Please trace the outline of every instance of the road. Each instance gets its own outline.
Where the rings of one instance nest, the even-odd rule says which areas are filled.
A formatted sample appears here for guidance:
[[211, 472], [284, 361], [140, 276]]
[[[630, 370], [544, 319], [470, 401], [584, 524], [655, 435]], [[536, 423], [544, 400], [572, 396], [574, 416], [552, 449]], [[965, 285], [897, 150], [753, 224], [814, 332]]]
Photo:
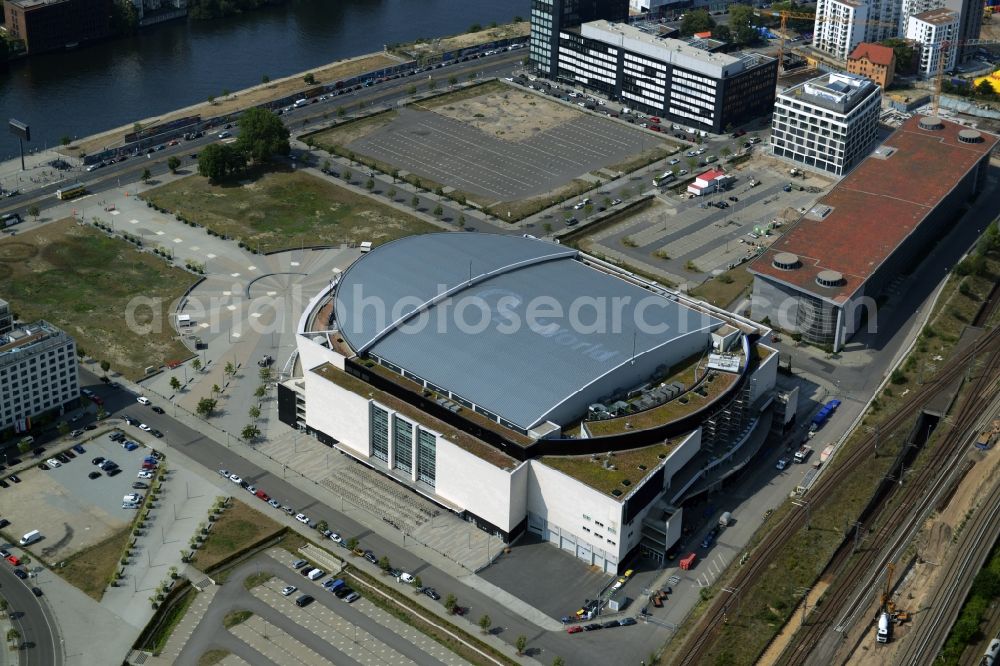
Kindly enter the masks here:
[[20, 633], [22, 645], [26, 646], [19, 653], [19, 666], [61, 666], [64, 662], [63, 648], [54, 619], [45, 597], [35, 597], [28, 584], [32, 580], [22, 581], [13, 575], [11, 567], [4, 564], [0, 569], [0, 593], [8, 602], [12, 617], [11, 622], [14, 628]]

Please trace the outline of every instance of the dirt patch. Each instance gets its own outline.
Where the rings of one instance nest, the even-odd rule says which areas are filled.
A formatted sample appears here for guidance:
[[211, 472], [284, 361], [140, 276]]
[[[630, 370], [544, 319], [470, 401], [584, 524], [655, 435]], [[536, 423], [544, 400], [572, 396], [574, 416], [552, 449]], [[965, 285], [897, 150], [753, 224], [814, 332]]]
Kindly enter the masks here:
[[[789, 621], [775, 638], [759, 660], [758, 664], [763, 665], [777, 663], [778, 659], [802, 624], [802, 612], [803, 602], [796, 607]], [[808, 606], [807, 610], [814, 607], [817, 601], [825, 592], [829, 586], [828, 582], [820, 581], [809, 592], [804, 603]], [[778, 618], [781, 614], [779, 610], [771, 608], [772, 613]]]
[[387, 125], [398, 115], [396, 111], [388, 111], [371, 116], [343, 123], [329, 129], [310, 135], [310, 139], [320, 146], [345, 146], [369, 135]]
[[483, 132], [501, 139], [514, 142], [529, 140], [539, 133], [552, 129], [580, 116], [579, 112], [567, 106], [555, 103], [533, 94], [520, 91], [500, 84], [499, 89], [490, 90], [474, 97], [435, 104], [433, 110], [437, 113], [470, 125]]
[[484, 30], [433, 40], [404, 45], [396, 48], [414, 58], [426, 57], [501, 40], [529, 36], [530, 24], [526, 21], [506, 24]]
[[[147, 127], [191, 115], [200, 114], [203, 119], [225, 115], [289, 96], [298, 91], [312, 88], [304, 83], [303, 77], [307, 72], [297, 74], [239, 91], [213, 100], [211, 104], [207, 101], [162, 115], [141, 120], [140, 124]], [[400, 59], [381, 53], [376, 53], [336, 62], [309, 71], [320, 84], [327, 84], [401, 63]], [[133, 126], [129, 125], [91, 136], [72, 146], [58, 149], [64, 154], [77, 156], [101, 150], [105, 147], [119, 146], [123, 144], [125, 134], [133, 131]]]

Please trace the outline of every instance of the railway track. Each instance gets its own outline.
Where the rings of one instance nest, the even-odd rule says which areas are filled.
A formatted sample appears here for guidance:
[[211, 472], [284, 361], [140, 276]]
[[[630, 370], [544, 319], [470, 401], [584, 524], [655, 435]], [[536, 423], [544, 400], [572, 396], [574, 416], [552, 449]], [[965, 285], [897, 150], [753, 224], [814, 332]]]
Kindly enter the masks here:
[[[958, 354], [930, 381], [918, 388], [912, 398], [886, 420], [879, 429], [883, 432], [891, 432], [911, 421], [938, 389], [959, 377], [973, 359], [986, 351], [995, 359], [1000, 341], [1000, 328], [986, 333], [975, 343]], [[782, 521], [767, 534], [755, 550], [751, 552], [749, 560], [727, 583], [729, 587], [745, 589], [753, 584], [768, 567], [774, 556], [807, 523], [809, 510], [803, 506], [786, 515]], [[861, 444], [845, 454], [846, 458], [838, 459], [838, 464], [821, 477], [807, 495], [809, 506], [815, 507], [824, 503], [839, 485], [870, 458], [877, 442], [878, 433], [871, 433], [862, 440]], [[729, 599], [719, 596], [702, 617], [695, 630], [678, 652], [674, 663], [683, 665], [704, 663], [706, 653], [716, 632], [722, 626]]]
[[[812, 653], [832, 631], [841, 633], [850, 627], [862, 611], [868, 607], [887, 563], [898, 559], [929, 514], [948, 490], [975, 434], [974, 426], [981, 420], [988, 406], [996, 400], [996, 394], [988, 390], [1000, 375], [1000, 355], [994, 353], [968, 391], [969, 398], [952, 420], [952, 427], [934, 448], [916, 475], [890, 496], [898, 499], [879, 530], [872, 534], [866, 549], [854, 556], [851, 543], [843, 543], [824, 572], [837, 580], [825, 593], [823, 605], [809, 616], [809, 623], [799, 630], [779, 662], [791, 666], [813, 662], [822, 663], [833, 654]], [[839, 646], [840, 640], [830, 641], [834, 647]]]

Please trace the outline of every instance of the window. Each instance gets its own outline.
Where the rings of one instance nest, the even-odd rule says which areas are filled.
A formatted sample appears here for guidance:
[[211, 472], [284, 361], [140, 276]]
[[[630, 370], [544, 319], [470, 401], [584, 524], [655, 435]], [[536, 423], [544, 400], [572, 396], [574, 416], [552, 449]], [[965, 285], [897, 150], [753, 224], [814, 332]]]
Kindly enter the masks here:
[[371, 408], [371, 428], [372, 456], [387, 463], [388, 461], [388, 452], [389, 432], [388, 425], [389, 415], [386, 410], [372, 403]]
[[419, 481], [428, 485], [433, 488], [436, 481], [436, 437], [433, 433], [420, 429], [418, 432], [418, 460], [417, 477]]
[[412, 446], [413, 442], [412, 431], [412, 424], [397, 415], [393, 415], [393, 420], [394, 442], [393, 452], [394, 458], [394, 467], [409, 474], [412, 470]]

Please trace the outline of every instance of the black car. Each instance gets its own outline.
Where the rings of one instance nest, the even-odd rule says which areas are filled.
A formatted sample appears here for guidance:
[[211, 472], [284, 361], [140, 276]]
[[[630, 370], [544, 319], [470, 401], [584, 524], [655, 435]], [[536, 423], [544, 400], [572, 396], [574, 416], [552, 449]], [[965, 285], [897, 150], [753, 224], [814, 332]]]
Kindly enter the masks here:
[[602, 625], [598, 623], [594, 623], [583, 626], [584, 631], [591, 631], [598, 630], [602, 629]]
[[115, 442], [121, 442], [125, 440], [125, 435], [119, 431], [115, 431], [110, 437], [111, 440]]
[[48, 471], [49, 467], [46, 462], [42, 462], [37, 465], [38, 468], [43, 471]]
[[315, 568], [313, 567], [307, 566], [302, 568], [299, 572], [302, 575], [308, 577], [308, 576], [311, 572], [315, 570]]
[[440, 600], [441, 597], [439, 593], [437, 593], [435, 589], [430, 587], [425, 587], [422, 591], [425, 595], [436, 601]]
[[112, 477], [116, 476], [121, 473], [121, 469], [117, 466], [112, 469], [106, 472], [107, 476]]
[[154, 428], [149, 432], [153, 435], [158, 438], [162, 438], [163, 437], [163, 433], [157, 429]]
[[20, 478], [16, 475], [13, 474], [8, 477], [8, 480], [12, 481], [13, 483], [18, 484], [21, 482]]
[[32, 587], [32, 593], [37, 597], [41, 597], [43, 594], [42, 590], [38, 587]]
[[165, 459], [165, 455], [161, 452], [159, 451], [153, 450], [150, 455], [156, 459], [161, 461]]
[[62, 453], [68, 458], [73, 460], [76, 456], [75, 452], [71, 450], [66, 450], [66, 451]]
[[631, 617], [627, 617], [620, 620], [619, 623], [620, 626], [629, 626], [637, 624], [636, 619]]
[[59, 453], [55, 455], [56, 460], [64, 464], [68, 464], [70, 460], [68, 456], [63, 453]]
[[605, 622], [603, 625], [602, 624], [603, 628], [615, 628], [619, 626], [620, 626], [620, 624], [618, 620], [612, 620]]
[[22, 460], [18, 457], [15, 456], [8, 459], [8, 461], [7, 461], [9, 465], [13, 466], [21, 464]]
[[9, 488], [9, 484], [4, 480], [0, 479], [0, 488]]
[[82, 455], [86, 453], [86, 452], [83, 446], [79, 444], [73, 446], [73, 451], [78, 454]]
[[314, 598], [311, 596], [306, 594], [299, 597], [295, 600], [295, 604], [300, 607], [304, 607], [308, 605], [314, 601]]
[[348, 586], [344, 585], [337, 589], [334, 593], [337, 598], [342, 599], [348, 595], [354, 592], [354, 590]]
[[27, 579], [28, 577], [27, 573], [23, 570], [19, 568], [14, 568], [13, 571], [14, 575], [20, 579], [23, 580]]
[[99, 456], [92, 459], [92, 464], [98, 466], [102, 465], [105, 461], [106, 459], [103, 457]]
[[132, 488], [135, 489], [148, 489], [149, 485], [146, 483], [139, 481], [132, 483]]
[[9, 520], [0, 518], [0, 529], [1, 529], [10, 525], [11, 524]]
[[141, 423], [139, 421], [127, 415], [123, 415], [123, 419], [128, 425], [133, 426], [137, 426]]
[[100, 468], [105, 471], [109, 471], [118, 467], [117, 463], [113, 462], [112, 460], [108, 459], [99, 465]]
[[93, 480], [98, 478], [101, 477], [101, 472], [95, 470], [89, 473], [88, 476], [89, 479]]
[[34, 457], [39, 457], [45, 452], [45, 448], [43, 447], [39, 447], [34, 449], [32, 453]]
[[157, 406], [153, 406], [154, 407], [151, 407], [152, 411], [158, 414], [163, 414], [165, 413], [163, 409], [161, 407]]
[[91, 431], [96, 429], [98, 427], [94, 424], [87, 424], [82, 428], [86, 431]]
[[364, 553], [364, 559], [368, 561], [373, 564], [378, 564], [378, 560], [374, 553], [370, 550], [366, 550]]

